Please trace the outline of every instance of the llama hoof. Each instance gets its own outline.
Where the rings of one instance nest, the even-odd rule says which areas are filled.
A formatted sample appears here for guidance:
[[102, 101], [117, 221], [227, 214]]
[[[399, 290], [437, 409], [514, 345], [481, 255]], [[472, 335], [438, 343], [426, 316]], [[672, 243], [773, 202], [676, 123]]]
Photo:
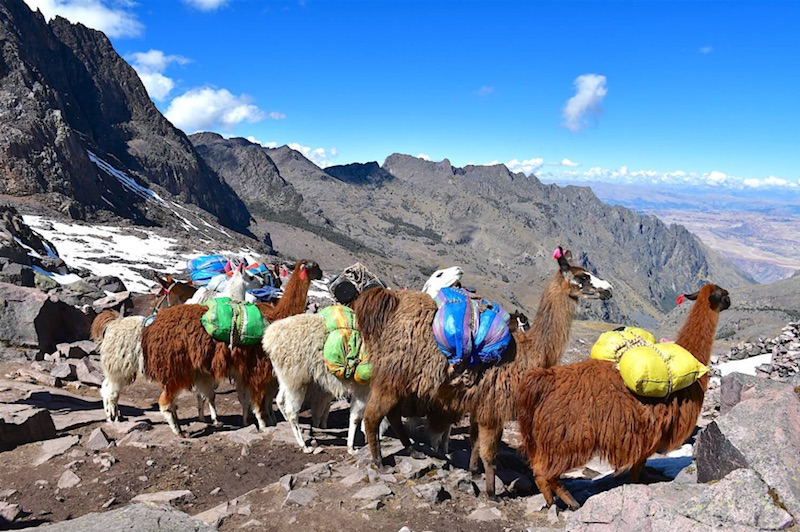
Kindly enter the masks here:
[[347, 452], [350, 456], [356, 456], [357, 454], [357, 450], [353, 448], [349, 448], [348, 447]]
[[221, 428], [223, 427], [223, 423], [220, 421], [219, 420], [215, 420], [212, 424], [214, 428]]
[[471, 470], [470, 472], [472, 480], [480, 480], [482, 475], [480, 471], [475, 470]]
[[302, 448], [304, 454], [310, 454], [314, 452], [314, 449], [311, 447], [307, 446]]

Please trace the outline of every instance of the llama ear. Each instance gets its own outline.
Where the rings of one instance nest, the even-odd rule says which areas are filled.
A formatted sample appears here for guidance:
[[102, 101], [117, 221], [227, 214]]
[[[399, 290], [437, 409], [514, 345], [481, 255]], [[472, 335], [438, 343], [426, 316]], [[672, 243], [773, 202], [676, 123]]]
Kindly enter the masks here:
[[700, 292], [699, 291], [689, 294], [684, 294], [683, 297], [690, 300], [695, 301], [699, 295]]
[[571, 251], [564, 251], [562, 247], [558, 246], [554, 252], [553, 257], [557, 259], [559, 266], [560, 270], [565, 273], [569, 271], [570, 269], [569, 259], [571, 259]]

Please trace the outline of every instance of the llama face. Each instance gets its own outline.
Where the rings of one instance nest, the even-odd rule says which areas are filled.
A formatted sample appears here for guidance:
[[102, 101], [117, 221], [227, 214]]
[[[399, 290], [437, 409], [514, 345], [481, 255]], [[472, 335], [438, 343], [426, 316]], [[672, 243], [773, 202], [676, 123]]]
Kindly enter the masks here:
[[438, 270], [431, 275], [424, 285], [422, 291], [434, 298], [442, 288], [452, 286], [459, 284], [464, 272], [461, 267], [455, 266], [448, 268]]
[[311, 280], [319, 280], [323, 278], [323, 273], [321, 269], [317, 263], [313, 261], [307, 261], [303, 264], [301, 264], [300, 268], [305, 268], [306, 273]]
[[730, 307], [731, 303], [728, 291], [720, 287], [716, 287], [710, 298], [711, 308], [721, 311], [728, 309]]
[[567, 279], [570, 284], [570, 295], [574, 298], [581, 298], [606, 300], [612, 298], [612, 285], [607, 281], [603, 280], [580, 267], [572, 266], [566, 275]]

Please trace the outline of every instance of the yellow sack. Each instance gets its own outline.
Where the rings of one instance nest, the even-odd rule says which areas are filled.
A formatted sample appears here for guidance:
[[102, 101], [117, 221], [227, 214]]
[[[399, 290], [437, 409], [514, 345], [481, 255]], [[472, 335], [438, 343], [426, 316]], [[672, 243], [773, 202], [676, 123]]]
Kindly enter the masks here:
[[606, 332], [600, 335], [591, 350], [591, 358], [618, 362], [623, 352], [627, 349], [638, 346], [655, 344], [655, 338], [651, 333], [641, 328], [626, 327], [621, 330], [614, 330]]
[[624, 351], [620, 357], [618, 367], [624, 382], [629, 389], [636, 394], [642, 396], [662, 398], [677, 390], [687, 387], [706, 374], [709, 368], [698, 361], [692, 354], [682, 347], [674, 343], [660, 343], [653, 345], [646, 345], [634, 347]]

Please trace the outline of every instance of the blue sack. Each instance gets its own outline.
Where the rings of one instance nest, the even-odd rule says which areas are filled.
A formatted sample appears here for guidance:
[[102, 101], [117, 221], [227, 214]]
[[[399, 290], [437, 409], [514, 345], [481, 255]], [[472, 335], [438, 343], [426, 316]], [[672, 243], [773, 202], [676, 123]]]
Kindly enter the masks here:
[[496, 303], [485, 300], [460, 288], [445, 287], [433, 298], [439, 308], [434, 318], [433, 331], [438, 347], [447, 357], [450, 364], [459, 364], [473, 367], [482, 364], [495, 364], [499, 362], [511, 339], [511, 335], [508, 325], [511, 316], [503, 307]]

